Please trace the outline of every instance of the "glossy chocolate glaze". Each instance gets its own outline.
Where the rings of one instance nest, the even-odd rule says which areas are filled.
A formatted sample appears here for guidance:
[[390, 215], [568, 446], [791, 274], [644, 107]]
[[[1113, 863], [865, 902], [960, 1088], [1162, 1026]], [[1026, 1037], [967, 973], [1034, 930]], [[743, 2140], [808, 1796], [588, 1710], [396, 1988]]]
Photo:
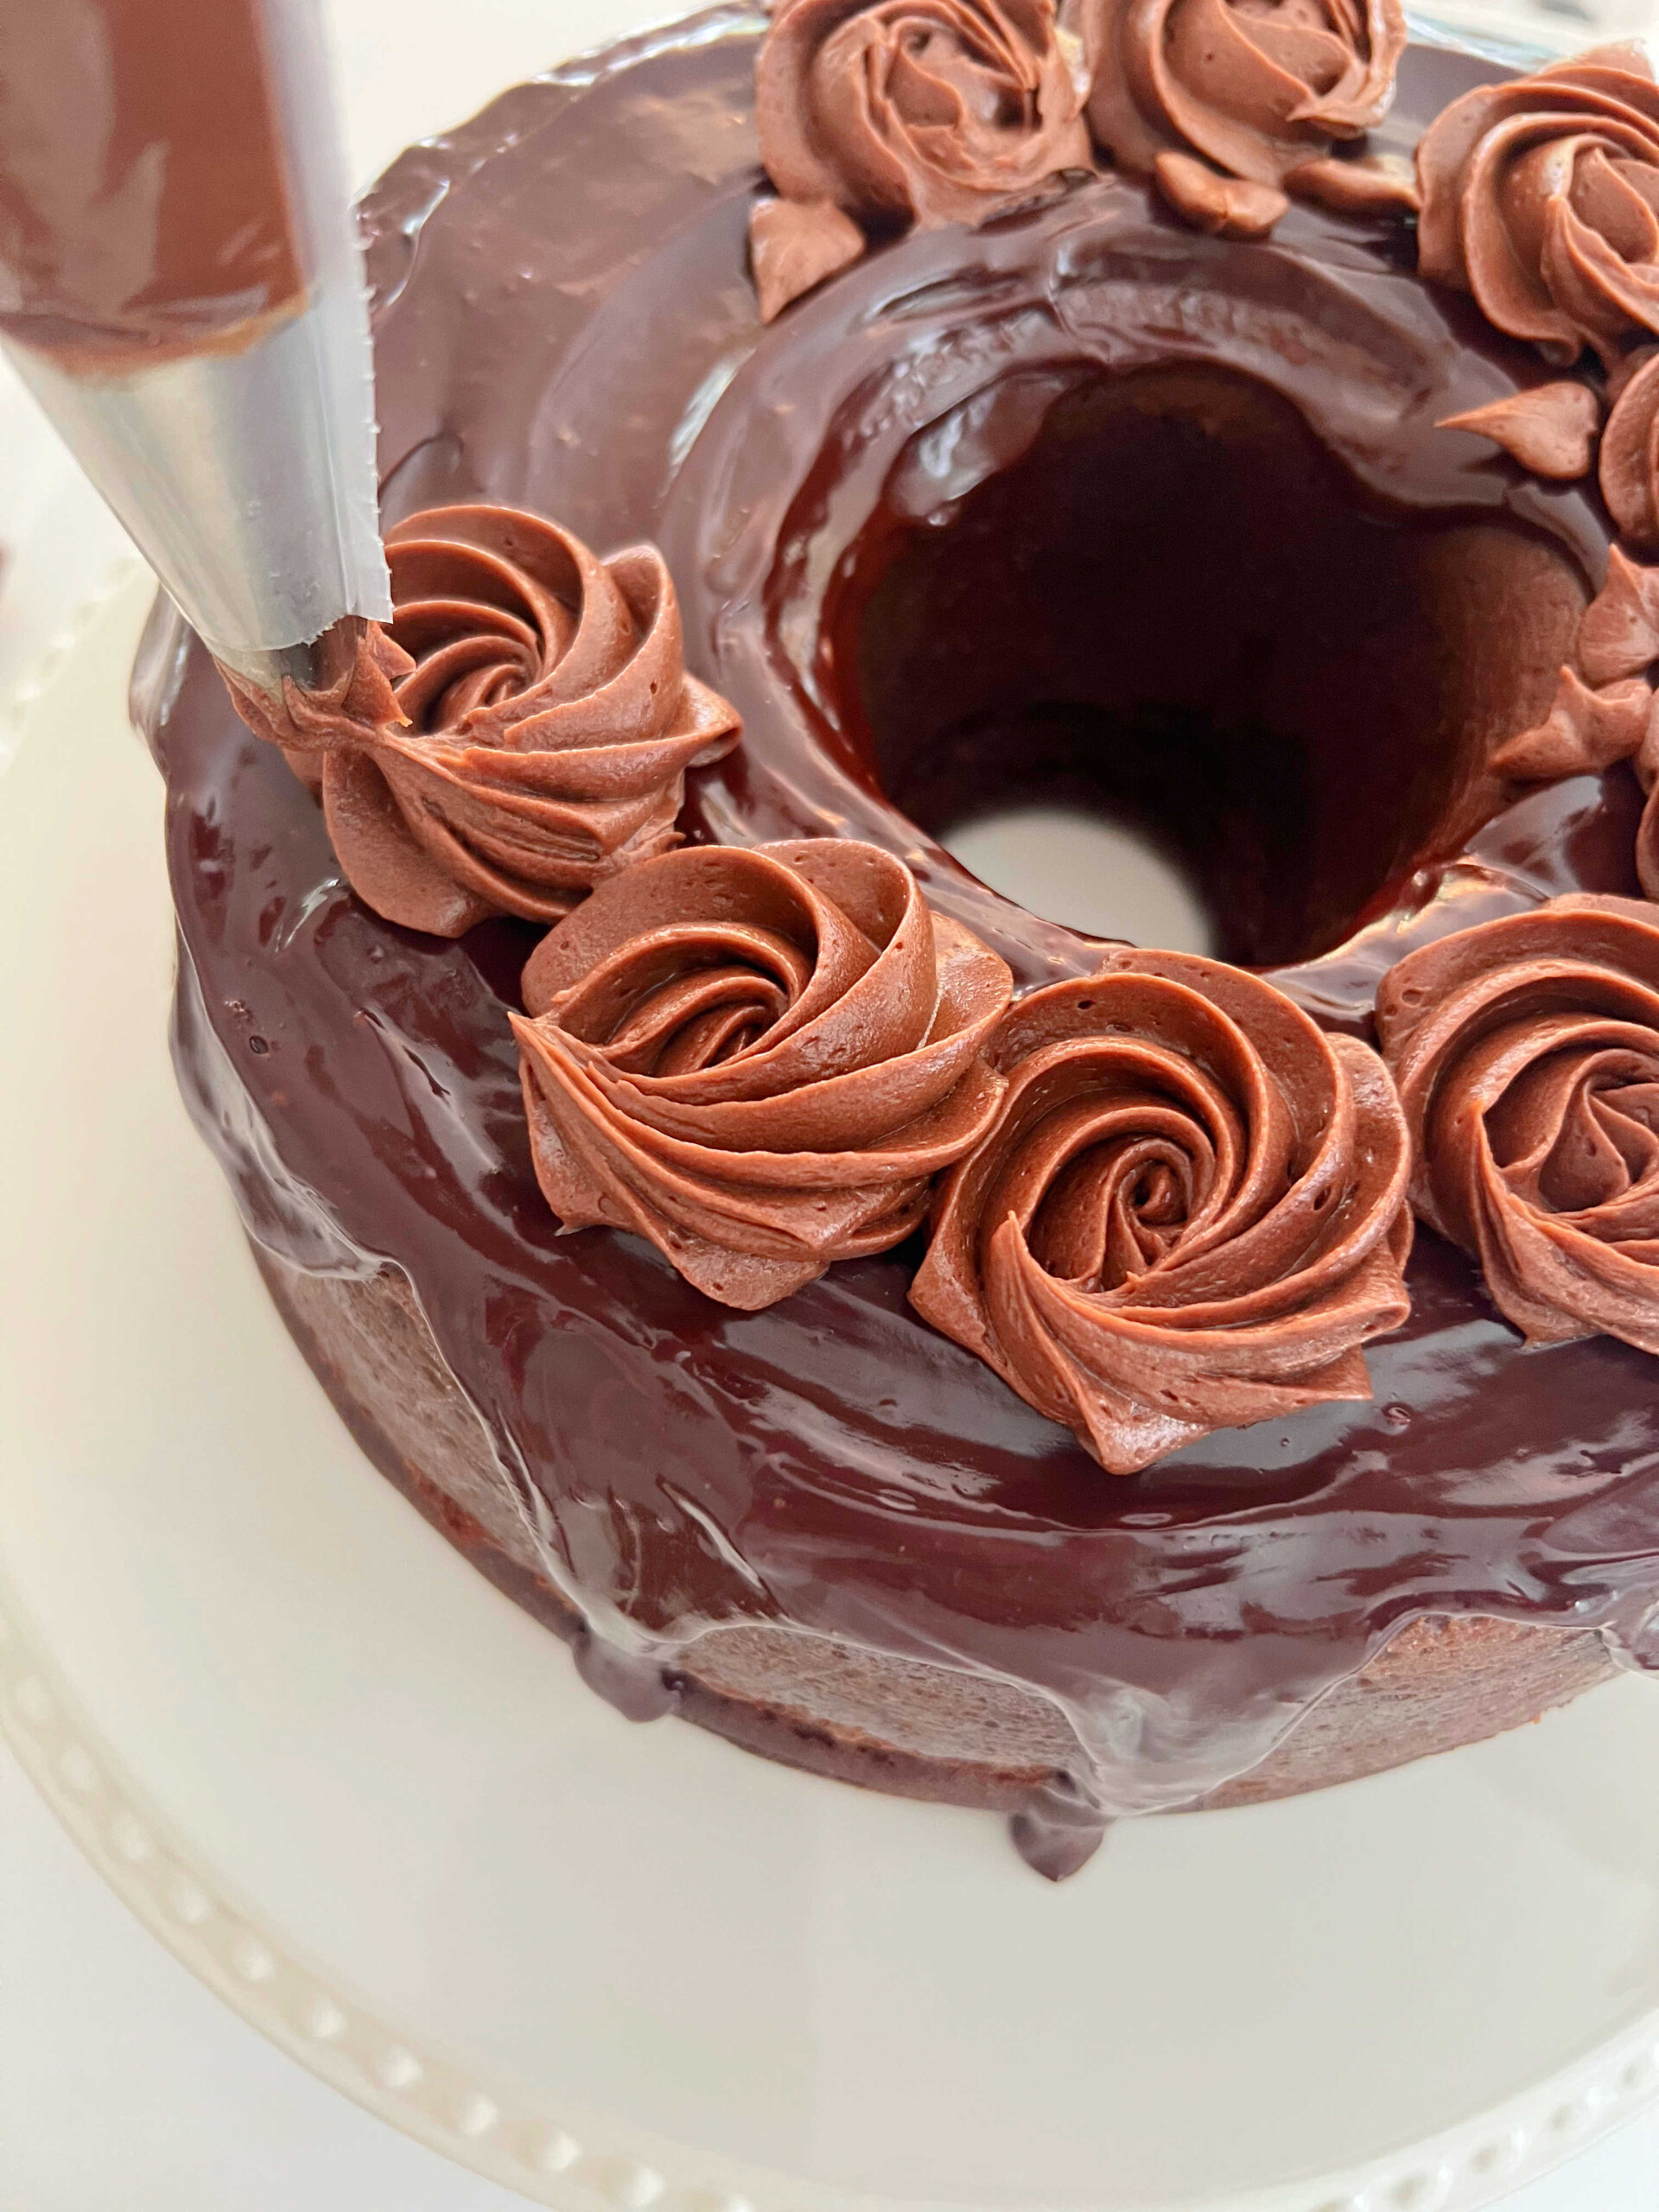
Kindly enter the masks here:
[[[314, 1269], [405, 1268], [454, 1374], [480, 1414], [549, 1579], [588, 1615], [607, 1694], [645, 1688], [710, 1624], [765, 1618], [1027, 1684], [1062, 1703], [1085, 1747], [1078, 1780], [1111, 1811], [1187, 1802], [1260, 1759], [1311, 1702], [1417, 1614], [1482, 1613], [1606, 1631], [1638, 1658], [1659, 1584], [1659, 1376], [1646, 1357], [1607, 1338], [1528, 1352], [1458, 1254], [1425, 1231], [1411, 1263], [1412, 1321], [1369, 1352], [1376, 1398], [1211, 1437], [1132, 1480], [1116, 1479], [906, 1304], [915, 1249], [849, 1263], [764, 1313], [725, 1311], [690, 1289], [644, 1242], [597, 1230], [561, 1240], [535, 1188], [505, 1004], [534, 932], [501, 922], [446, 944], [380, 922], [344, 889], [317, 811], [276, 753], [246, 735], [199, 649], [180, 668], [156, 639], [141, 685], [170, 786], [169, 850], [184, 945], [176, 1049], [186, 1093], [259, 1239]], [[1226, 246], [1180, 229], [1132, 181], [1083, 180], [1026, 213], [888, 245], [760, 333], [742, 252], [755, 172], [749, 105], [755, 19], [724, 10], [512, 92], [469, 127], [403, 157], [370, 202], [387, 516], [473, 494], [543, 508], [600, 548], [655, 535], [682, 593], [690, 664], [745, 713], [744, 747], [693, 782], [692, 834], [734, 842], [842, 829], [889, 845], [1031, 982], [1089, 966], [1089, 943], [986, 893], [883, 800], [872, 768], [875, 715], [832, 655], [880, 591], [928, 512], [1030, 450], [1043, 407], [1002, 411], [976, 451], [975, 420], [912, 442], [1005, 372], [1231, 365], [1294, 403], [1363, 506], [1396, 530], [1497, 525], [1580, 596], [1599, 580], [1608, 524], [1590, 491], [1546, 487], [1433, 419], [1540, 379], [1541, 365], [1486, 330], [1466, 302], [1418, 287], [1396, 230], [1294, 210], [1269, 245]], [[1507, 804], [1472, 763], [1435, 803], [1485, 820], [1464, 853], [1382, 852], [1346, 942], [1278, 977], [1331, 1023], [1363, 1030], [1376, 976], [1410, 941], [1575, 887], [1627, 891], [1637, 793], [1625, 768]], [[1388, 137], [1402, 144], [1481, 65], [1414, 52]], [[1033, 1809], [1029, 1848], [1054, 1848], [1065, 1819]]]

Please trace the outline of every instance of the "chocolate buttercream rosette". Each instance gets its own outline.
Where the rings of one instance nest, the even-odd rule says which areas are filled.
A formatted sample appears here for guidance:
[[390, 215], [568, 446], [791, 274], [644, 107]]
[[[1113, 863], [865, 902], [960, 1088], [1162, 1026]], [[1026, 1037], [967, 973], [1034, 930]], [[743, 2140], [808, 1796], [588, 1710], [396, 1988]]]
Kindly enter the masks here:
[[396, 525], [385, 540], [395, 612], [388, 632], [372, 626], [356, 663], [329, 691], [308, 694], [289, 682], [281, 713], [227, 677], [240, 711], [257, 734], [276, 741], [321, 798], [334, 849], [354, 891], [385, 919], [448, 938], [496, 913], [552, 923], [607, 878], [675, 844], [687, 768], [718, 758], [738, 741], [741, 723], [728, 704], [684, 671], [678, 604], [660, 553], [644, 544], [600, 560], [572, 534], [531, 513], [483, 504], [424, 511]]
[[1604, 499], [1628, 550], [1650, 556], [1659, 551], [1659, 350], [1644, 348], [1629, 357], [1600, 442], [1598, 474]]
[[1580, 774], [1599, 775], [1621, 760], [1629, 760], [1648, 799], [1637, 828], [1635, 854], [1638, 880], [1649, 899], [1659, 899], [1659, 710], [1651, 681], [1659, 657], [1659, 569], [1637, 564], [1616, 544], [1611, 549], [1605, 585], [1581, 619], [1574, 645], [1579, 668], [1562, 667], [1552, 706], [1541, 722], [1509, 740], [1493, 757], [1493, 768], [1520, 781], [1543, 782]]
[[1602, 1332], [1659, 1354], [1659, 909], [1638, 900], [1580, 894], [1445, 938], [1413, 954], [1384, 976], [1376, 1003], [1379, 1032], [1411, 1130], [1414, 1158], [1412, 1199], [1422, 1218], [1478, 1259], [1497, 1306], [1529, 1340], [1555, 1344]]
[[1416, 202], [1409, 173], [1369, 160], [1339, 158], [1335, 147], [1360, 138], [1388, 112], [1408, 32], [1399, 0], [1083, 0], [1081, 20], [1092, 81], [1088, 114], [1095, 137], [1121, 167], [1154, 174], [1165, 197], [1185, 219], [1207, 230], [1239, 238], [1263, 236], [1287, 210], [1289, 193], [1318, 198], [1344, 212], [1408, 212]]
[[1611, 369], [1635, 345], [1659, 332], [1659, 94], [1648, 59], [1638, 46], [1613, 44], [1523, 77], [1476, 88], [1449, 105], [1422, 137], [1416, 156], [1420, 188], [1419, 268], [1424, 277], [1471, 292], [1490, 322], [1512, 336], [1535, 342], [1550, 362], [1569, 365], [1590, 346]]
[[1371, 1395], [1362, 1344], [1403, 1323], [1410, 1308], [1402, 1274], [1410, 1241], [1406, 1128], [1386, 1070], [1366, 1046], [1325, 1033], [1261, 978], [1194, 956], [1125, 950], [1090, 978], [1041, 988], [1018, 1003], [997, 1032], [989, 1057], [1008, 1087], [986, 1137], [942, 1182], [927, 1255], [912, 1289], [912, 1302], [934, 1325], [980, 1355], [1037, 1409], [1074, 1430], [1109, 1472], [1129, 1474], [1214, 1429], [1280, 1417], [1319, 1402]]
[[1080, 45], [1058, 25], [1053, 0], [779, 0], [756, 64], [756, 110], [761, 162], [779, 197], [758, 202], [751, 219], [752, 260], [763, 320], [863, 252], [865, 226], [879, 231], [977, 220], [999, 204], [1029, 195], [1058, 170], [1091, 166], [1092, 152], [1083, 111], [1087, 86]]
[[984, 1048], [1012, 994], [1009, 969], [968, 930], [928, 909], [908, 868], [884, 850], [833, 838], [741, 848], [691, 847], [645, 863], [599, 891], [542, 943], [524, 973], [524, 1018], [515, 1016], [536, 1174], [564, 1230], [602, 1223], [646, 1236], [690, 1283], [728, 1306], [757, 1310], [803, 1287], [833, 1262], [890, 1249], [924, 1218], [933, 1178], [983, 1134], [1004, 1088]]

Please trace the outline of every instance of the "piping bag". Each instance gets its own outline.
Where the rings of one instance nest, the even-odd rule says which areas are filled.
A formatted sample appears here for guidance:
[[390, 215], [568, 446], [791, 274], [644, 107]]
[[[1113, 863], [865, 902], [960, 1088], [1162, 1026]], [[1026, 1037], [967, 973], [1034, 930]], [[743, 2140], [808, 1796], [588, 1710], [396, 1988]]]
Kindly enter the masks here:
[[259, 691], [280, 696], [284, 677], [319, 690], [351, 668], [367, 620], [389, 620], [392, 607], [378, 518], [372, 355], [359, 247], [317, 0], [8, 0], [0, 8], [0, 339], [22, 377], [188, 621], [225, 668]]

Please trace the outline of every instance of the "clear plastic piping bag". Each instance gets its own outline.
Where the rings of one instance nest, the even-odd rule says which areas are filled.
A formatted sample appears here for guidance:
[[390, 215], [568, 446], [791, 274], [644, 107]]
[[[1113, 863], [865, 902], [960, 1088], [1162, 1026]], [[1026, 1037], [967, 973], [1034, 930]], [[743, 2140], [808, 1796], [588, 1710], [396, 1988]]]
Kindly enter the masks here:
[[0, 334], [25, 381], [191, 625], [227, 667], [271, 691], [285, 674], [314, 684], [348, 660], [364, 618], [389, 619], [391, 604], [378, 518], [372, 372], [364, 275], [318, 0], [51, 0], [0, 13]]

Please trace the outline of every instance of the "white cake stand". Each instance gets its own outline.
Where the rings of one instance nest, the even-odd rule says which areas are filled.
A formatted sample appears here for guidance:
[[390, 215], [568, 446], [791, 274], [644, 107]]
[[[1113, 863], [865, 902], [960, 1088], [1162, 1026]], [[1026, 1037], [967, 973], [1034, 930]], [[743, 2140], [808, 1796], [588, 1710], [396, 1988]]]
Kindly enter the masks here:
[[0, 735], [0, 988], [7, 1042], [0, 1104], [0, 1726], [92, 1860], [177, 1955], [269, 2036], [389, 2121], [547, 2204], [701, 2212], [891, 2212], [923, 2204], [1006, 2212], [1425, 2212], [1486, 2202], [1659, 2094], [1659, 1690], [1622, 1681], [1533, 1729], [1389, 1776], [1268, 1808], [1119, 1827], [1094, 1865], [1059, 1890], [1028, 1875], [991, 1819], [879, 1798], [766, 1765], [677, 1722], [632, 1728], [579, 1685], [563, 1647], [487, 1586], [359, 1456], [265, 1303], [218, 1176], [175, 1101], [163, 1036], [171, 954], [156, 777], [123, 725], [122, 691], [148, 586], [137, 575], [86, 614], [77, 643]]

